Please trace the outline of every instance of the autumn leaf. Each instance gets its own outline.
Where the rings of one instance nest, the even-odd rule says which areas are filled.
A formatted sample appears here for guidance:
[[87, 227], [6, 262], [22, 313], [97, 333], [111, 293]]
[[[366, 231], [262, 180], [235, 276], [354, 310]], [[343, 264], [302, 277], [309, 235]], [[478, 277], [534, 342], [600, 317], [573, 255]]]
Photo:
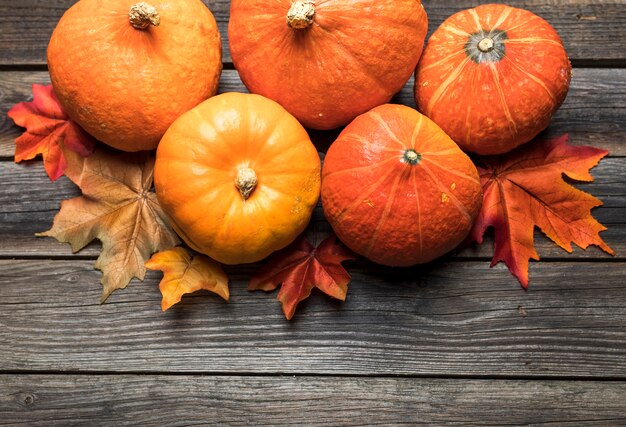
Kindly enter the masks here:
[[145, 264], [148, 269], [162, 271], [164, 275], [159, 287], [162, 294], [162, 310], [165, 311], [179, 302], [184, 294], [191, 293], [201, 290], [205, 290], [215, 293], [227, 301], [229, 300], [228, 278], [218, 263], [203, 255], [198, 254], [192, 258], [186, 250], [180, 247], [154, 254], [150, 260]]
[[609, 152], [591, 147], [576, 147], [568, 145], [568, 135], [549, 140], [537, 140], [502, 156], [480, 157], [479, 162], [483, 166], [478, 168], [484, 192], [484, 203], [471, 234], [471, 239], [482, 244], [484, 234], [489, 227], [493, 227], [495, 232], [494, 256], [492, 266], [501, 261], [505, 262], [512, 274], [517, 277], [523, 287], [527, 288], [529, 283], [528, 268], [530, 259], [539, 260], [534, 244], [534, 226], [538, 227], [553, 241], [562, 248], [571, 253], [573, 243], [584, 249], [591, 245], [596, 245], [609, 254], [614, 255], [613, 251], [598, 235], [607, 229], [592, 217], [590, 209], [603, 205], [598, 199], [573, 187], [563, 179], [563, 174], [576, 181], [590, 182], [594, 180], [589, 172]]
[[85, 158], [94, 152], [96, 140], [92, 137], [66, 115], [60, 105], [51, 85], [47, 86], [35, 84], [32, 87], [33, 101], [19, 103], [9, 110], [8, 115], [18, 126], [25, 127], [26, 131], [16, 139], [15, 158], [16, 163], [32, 159], [41, 153], [44, 163], [44, 167], [49, 177], [53, 181], [62, 176], [67, 164], [62, 148], [78, 153]]
[[341, 264], [345, 260], [355, 259], [355, 256], [332, 236], [323, 241], [316, 250], [305, 237], [301, 236], [298, 240], [285, 249], [271, 256], [267, 264], [258, 270], [250, 281], [249, 290], [272, 291], [281, 286], [278, 298], [282, 305], [283, 311], [288, 321], [293, 317], [298, 303], [309, 297], [313, 288], [316, 287], [328, 295], [345, 302], [348, 287], [351, 277]]
[[177, 235], [171, 229], [154, 193], [150, 191], [153, 179], [154, 156], [146, 153], [111, 153], [100, 148], [87, 159], [74, 155], [68, 156], [66, 175], [82, 190], [83, 196], [63, 201], [60, 212], [56, 215], [51, 230], [37, 235], [53, 237], [62, 242], [70, 243], [75, 253], [95, 239], [102, 241], [102, 251], [94, 267], [103, 271], [102, 284], [103, 288], [102, 303], [115, 290], [125, 288], [133, 277], [143, 280], [146, 271], [145, 262], [153, 253], [176, 246], [179, 242]]

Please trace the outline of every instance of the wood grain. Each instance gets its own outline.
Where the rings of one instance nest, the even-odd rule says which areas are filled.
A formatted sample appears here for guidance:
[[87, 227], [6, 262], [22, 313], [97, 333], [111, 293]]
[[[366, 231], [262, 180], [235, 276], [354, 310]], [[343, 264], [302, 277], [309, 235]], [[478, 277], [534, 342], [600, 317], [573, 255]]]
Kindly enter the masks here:
[[[601, 1], [565, 0], [557, 2], [546, 0], [509, 0], [507, 4], [528, 9], [541, 16], [553, 25], [560, 35], [574, 63], [578, 65], [626, 65], [626, 2], [622, 0]], [[0, 65], [45, 65], [47, 44], [54, 28], [65, 10], [73, 4], [76, 0], [0, 0]], [[429, 26], [431, 34], [449, 15], [463, 9], [490, 2], [489, 0], [424, 0], [424, 4], [429, 16]], [[216, 17], [222, 37], [223, 59], [225, 63], [231, 63], [227, 33], [230, 0], [203, 0]]]
[[164, 314], [160, 313], [159, 274], [151, 271], [144, 283], [133, 282], [128, 289], [114, 293], [105, 305], [99, 305], [100, 273], [92, 269], [93, 261], [3, 260], [0, 265], [0, 370], [11, 371], [224, 373], [243, 374], [439, 375], [448, 376], [607, 378], [626, 379], [626, 288], [623, 284], [626, 263], [544, 262], [533, 265], [529, 292], [522, 291], [503, 265], [490, 269], [485, 262], [444, 262], [413, 269], [389, 269], [359, 262], [347, 264], [353, 280], [346, 303], [335, 302], [317, 292], [300, 306], [293, 322], [285, 322], [274, 293], [250, 293], [245, 290], [252, 267], [229, 268], [231, 295], [230, 304], [204, 292], [185, 297], [182, 303]]
[[[626, 156], [626, 102], [626, 69], [575, 69], [571, 90], [566, 101], [555, 117], [545, 136], [554, 136], [566, 133], [571, 134], [571, 142], [576, 145], [591, 145], [609, 150], [613, 156]], [[49, 75], [45, 72], [0, 72], [0, 158], [11, 158], [14, 148], [14, 140], [21, 132], [6, 115], [11, 106], [19, 102], [31, 99], [31, 87], [33, 83], [49, 84]], [[247, 92], [235, 70], [225, 70], [220, 81], [220, 92], [238, 91]], [[321, 132], [311, 131], [311, 137], [321, 151], [325, 151], [337, 135], [339, 131]], [[412, 79], [395, 98], [392, 102], [399, 103], [415, 107], [413, 95], [413, 84]]]
[[626, 393], [626, 382], [513, 381], [393, 378], [286, 377], [278, 378], [227, 376], [99, 376], [10, 375], [0, 377], [0, 424], [37, 426], [64, 425], [166, 425], [171, 426], [196, 425], [304, 425], [311, 426], [427, 424], [438, 425], [516, 424], [521, 425], [551, 423], [581, 425], [615, 425], [626, 423], [623, 398]]

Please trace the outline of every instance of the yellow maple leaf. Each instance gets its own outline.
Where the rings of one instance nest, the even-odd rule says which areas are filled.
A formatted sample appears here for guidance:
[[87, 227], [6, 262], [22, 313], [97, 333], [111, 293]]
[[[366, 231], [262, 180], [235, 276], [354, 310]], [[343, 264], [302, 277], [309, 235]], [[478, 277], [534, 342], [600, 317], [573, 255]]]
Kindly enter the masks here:
[[203, 255], [197, 255], [192, 258], [186, 250], [180, 247], [157, 253], [145, 264], [148, 269], [155, 270], [160, 270], [165, 274], [159, 286], [163, 296], [162, 303], [162, 310], [165, 311], [180, 301], [183, 295], [201, 290], [206, 290], [215, 293], [227, 301], [229, 300], [228, 278], [218, 263]]

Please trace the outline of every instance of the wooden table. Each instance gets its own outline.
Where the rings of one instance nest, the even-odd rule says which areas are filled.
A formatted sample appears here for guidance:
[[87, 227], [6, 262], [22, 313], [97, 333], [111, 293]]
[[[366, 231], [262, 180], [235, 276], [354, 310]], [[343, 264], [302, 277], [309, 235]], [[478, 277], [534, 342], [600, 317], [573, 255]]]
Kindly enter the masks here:
[[[354, 279], [346, 303], [334, 302], [318, 293], [300, 307], [293, 322], [285, 322], [274, 294], [248, 293], [246, 287], [252, 268], [230, 269], [232, 298], [229, 305], [206, 293], [188, 296], [180, 305], [164, 314], [160, 312], [159, 274], [151, 272], [144, 283], [135, 282], [100, 306], [100, 273], [92, 268], [100, 245], [94, 244], [77, 254], [54, 240], [33, 237], [35, 232], [48, 229], [61, 200], [80, 194], [66, 178], [50, 183], [40, 162], [22, 166], [12, 163], [13, 140], [20, 132], [5, 115], [11, 105], [29, 98], [31, 83], [48, 83], [45, 52], [50, 33], [72, 0], [0, 0], [0, 424], [168, 424], [214, 423], [219, 424], [346, 424], [445, 423], [626, 425], [626, 62], [626, 0], [511, 0], [508, 4], [527, 8], [547, 18], [561, 33], [575, 68], [571, 92], [547, 134], [571, 133], [572, 143], [606, 148], [612, 153], [594, 172], [596, 183], [578, 186], [606, 203], [593, 214], [610, 229], [601, 236], [618, 252], [614, 259], [593, 248], [568, 255], [537, 232], [537, 246], [543, 262], [531, 264], [531, 290], [524, 292], [502, 264], [490, 270], [491, 241], [420, 268], [393, 270], [359, 261], [348, 265]], [[229, 0], [212, 0], [206, 1], [221, 26], [225, 52], [221, 91], [246, 91], [230, 61], [226, 34]], [[482, 2], [466, 0], [425, 0], [432, 30], [453, 12]], [[394, 101], [414, 106], [411, 81]], [[331, 133], [314, 135], [322, 151], [333, 138]], [[324, 232], [329, 228], [317, 210], [313, 226]]]

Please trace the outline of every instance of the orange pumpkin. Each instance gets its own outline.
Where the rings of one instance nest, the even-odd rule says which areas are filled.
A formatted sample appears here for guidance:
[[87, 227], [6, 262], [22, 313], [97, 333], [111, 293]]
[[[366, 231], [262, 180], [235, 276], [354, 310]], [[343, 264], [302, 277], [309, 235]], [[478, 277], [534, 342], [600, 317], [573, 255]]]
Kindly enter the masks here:
[[427, 30], [428, 19], [420, 0], [236, 0], [232, 0], [229, 28], [230, 48], [234, 64], [248, 89], [277, 101], [306, 126], [315, 129], [330, 129], [345, 125], [358, 115], [386, 102], [403, 87], [413, 73], [421, 54]]
[[158, 148], [155, 169], [155, 185], [159, 201], [171, 218], [173, 227], [191, 248], [225, 264], [236, 264], [256, 262], [291, 243], [306, 227], [319, 198], [320, 184], [320, 159], [305, 130], [296, 119], [277, 103], [258, 95], [227, 93], [209, 99], [176, 120], [165, 134]]
[[375, 262], [390, 266], [409, 266], [430, 261], [452, 250], [468, 235], [482, 202], [482, 191], [477, 170], [471, 161], [439, 127], [425, 116], [407, 106], [383, 105], [360, 116], [347, 126], [330, 148], [325, 158], [322, 176], [322, 201], [325, 215], [340, 239], [351, 249]]
[[154, 149], [171, 123], [180, 115], [216, 93], [221, 69], [221, 43], [216, 23], [211, 13], [200, 0], [159, 0], [149, 4], [132, 0], [80, 0], [65, 13], [54, 31], [48, 47], [48, 64], [53, 87], [65, 111], [88, 132], [106, 144], [125, 151], [136, 151]]
[[435, 31], [429, 41], [417, 70], [415, 92], [417, 103], [421, 111], [433, 120], [465, 150], [481, 154], [501, 154], [531, 140], [547, 127], [553, 115], [566, 98], [571, 77], [571, 65], [559, 36], [546, 21], [528, 11], [497, 4], [491, 4], [459, 12], [448, 19]]

